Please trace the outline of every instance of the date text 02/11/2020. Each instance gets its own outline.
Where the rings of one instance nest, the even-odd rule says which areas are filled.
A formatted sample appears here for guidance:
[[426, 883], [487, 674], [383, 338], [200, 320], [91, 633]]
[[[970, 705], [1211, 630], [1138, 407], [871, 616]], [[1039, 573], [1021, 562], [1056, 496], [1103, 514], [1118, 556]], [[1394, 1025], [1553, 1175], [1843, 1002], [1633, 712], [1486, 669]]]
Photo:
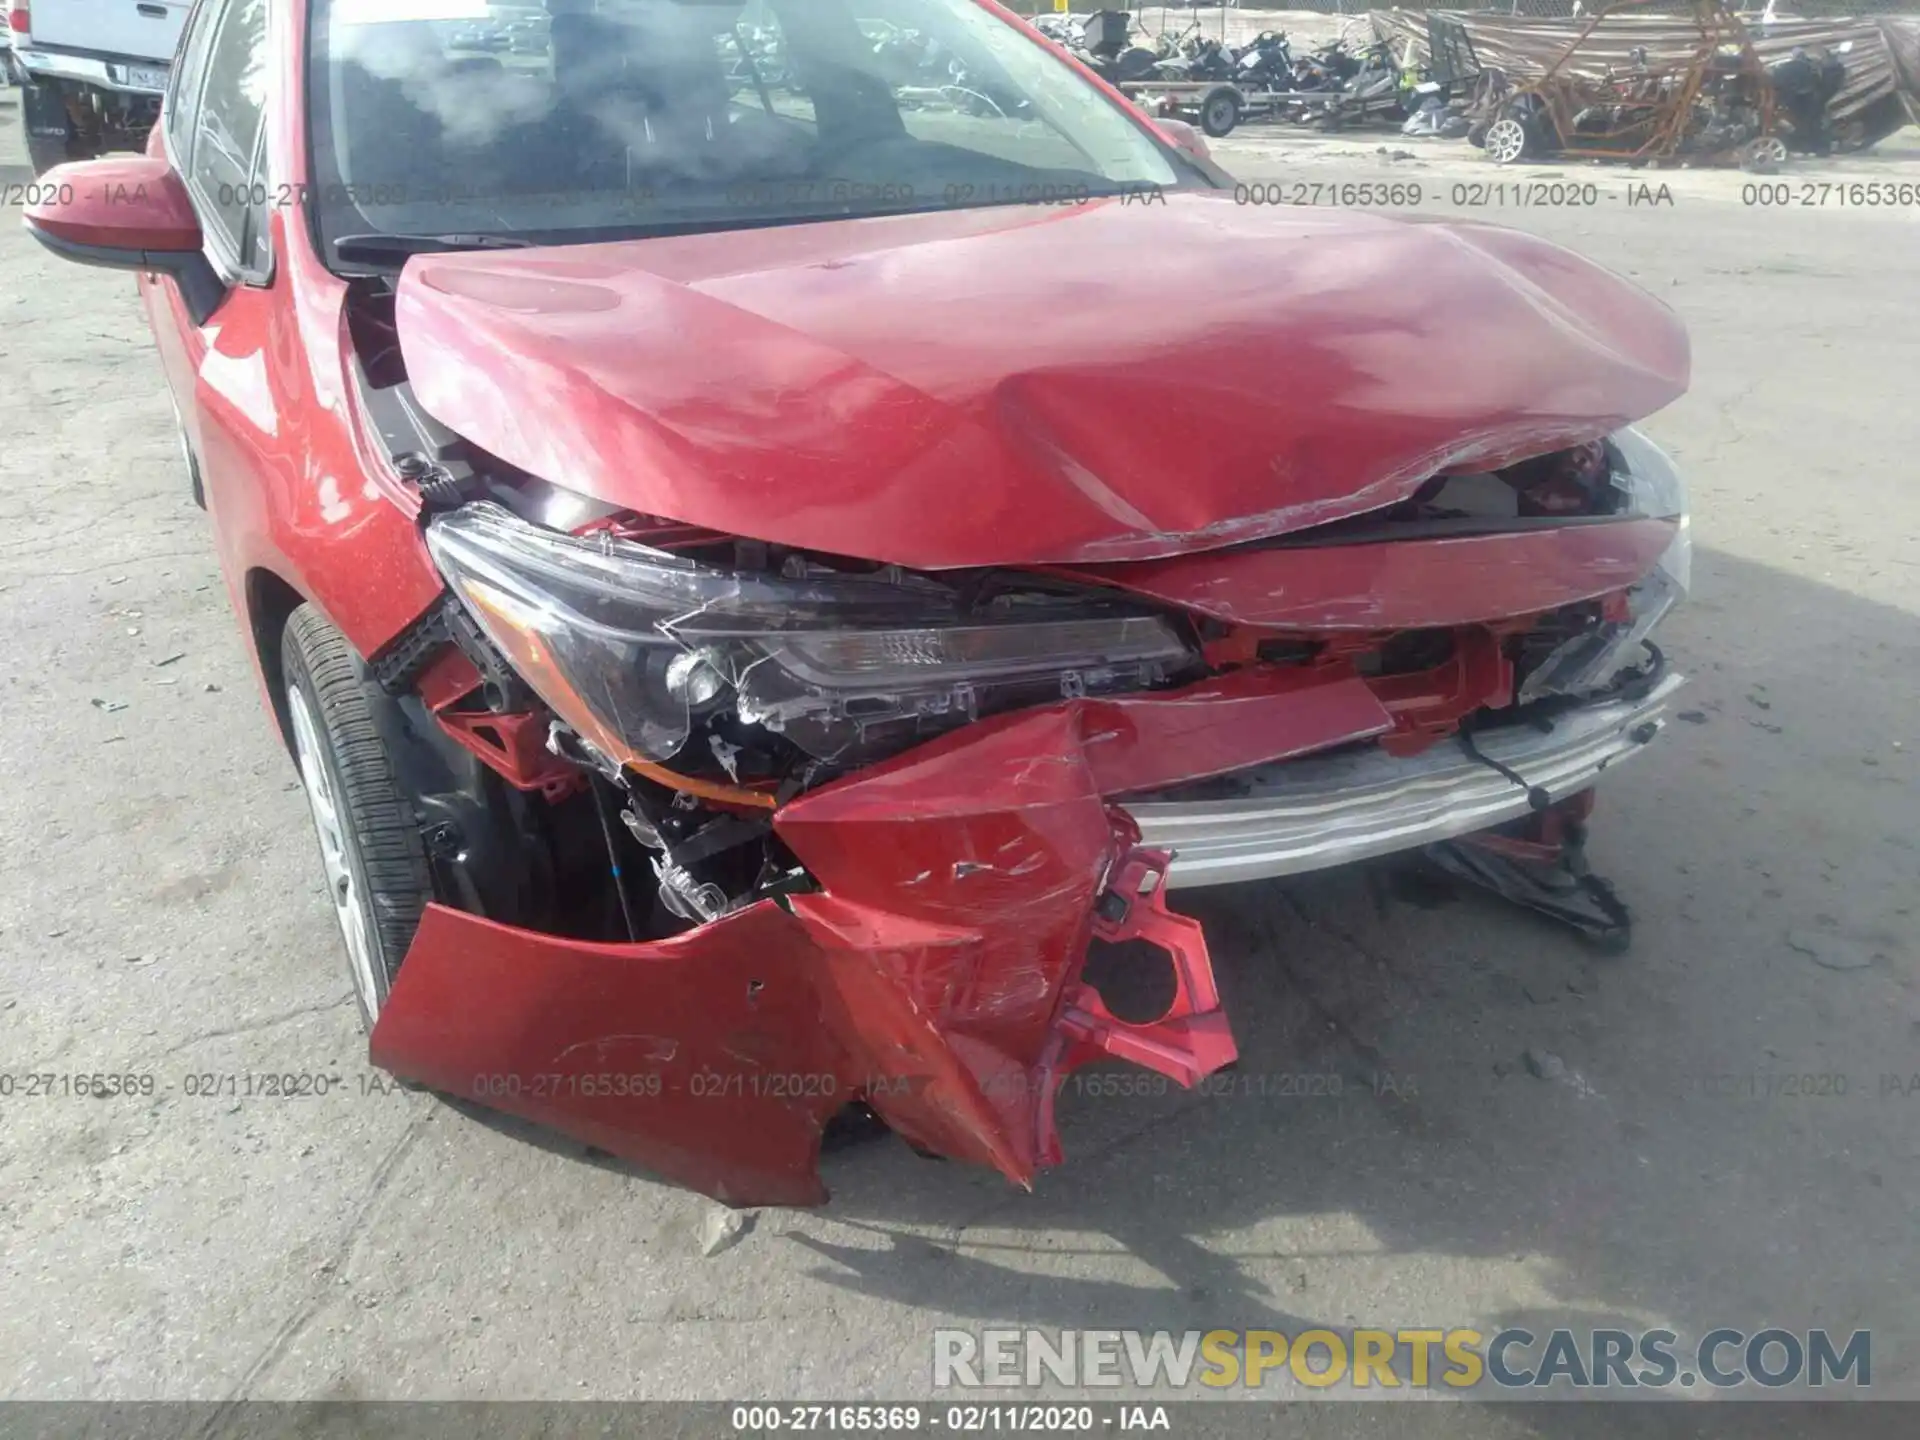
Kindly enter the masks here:
[[729, 1415], [732, 1432], [743, 1436], [788, 1433], [842, 1433], [856, 1431], [904, 1433], [1046, 1433], [1074, 1434], [1173, 1429], [1166, 1406], [1151, 1404], [1102, 1405], [1031, 1403], [971, 1403], [924, 1407], [912, 1404], [796, 1403], [735, 1405]]

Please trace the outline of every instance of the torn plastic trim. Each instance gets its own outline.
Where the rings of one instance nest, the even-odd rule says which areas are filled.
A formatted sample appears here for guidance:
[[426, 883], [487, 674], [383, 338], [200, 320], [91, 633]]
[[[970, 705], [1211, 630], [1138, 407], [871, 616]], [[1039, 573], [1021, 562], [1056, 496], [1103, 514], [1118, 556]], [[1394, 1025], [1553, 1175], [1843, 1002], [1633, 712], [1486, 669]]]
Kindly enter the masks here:
[[1175, 852], [1168, 882], [1175, 887], [1216, 885], [1315, 871], [1450, 839], [1530, 813], [1534, 788], [1557, 801], [1593, 785], [1608, 770], [1640, 753], [1662, 729], [1667, 704], [1686, 681], [1672, 674], [1642, 698], [1570, 708], [1556, 715], [1544, 730], [1523, 724], [1475, 731], [1478, 750], [1523, 778], [1518, 784], [1456, 746], [1445, 744], [1403, 759], [1375, 747], [1254, 768], [1209, 789], [1231, 789], [1232, 798], [1138, 796], [1125, 802], [1148, 846]]
[[1171, 854], [1137, 846], [1121, 857], [1094, 912], [1093, 938], [1109, 945], [1143, 944], [1168, 956], [1173, 985], [1166, 1011], [1150, 1022], [1128, 1021], [1115, 1015], [1097, 990], [1083, 980], [1069, 987], [1047, 1068], [1065, 1071], [1099, 1054], [1124, 1059], [1167, 1076], [1186, 1088], [1237, 1059], [1237, 1048], [1230, 1033], [1209, 962], [1201, 925], [1193, 919], [1171, 913], [1165, 904]]
[[[1107, 795], [1201, 778], [1388, 732], [1393, 717], [1358, 677], [1254, 669], [1170, 695], [1078, 700], [988, 720], [796, 799], [775, 814], [775, 830], [821, 888], [745, 907], [666, 942], [607, 945], [512, 929], [430, 906], [372, 1036], [373, 1061], [397, 1075], [547, 1124], [732, 1204], [806, 1204], [825, 1198], [815, 1168], [824, 1121], [859, 1098], [920, 1148], [992, 1166], [1020, 1185], [1061, 1157], [1051, 1106], [1062, 1077], [1101, 1054], [1146, 1061], [1184, 1081], [1232, 1058], [1200, 927], [1164, 910], [1164, 858], [1138, 846], [1138, 831]], [[1094, 934], [1141, 939], [1166, 951], [1182, 976], [1182, 1003], [1148, 1023], [1120, 1022], [1077, 987]]]
[[371, 1061], [404, 1079], [554, 1128], [730, 1204], [816, 1204], [827, 1198], [816, 1169], [820, 1133], [827, 1121], [860, 1088], [842, 1050], [822, 1026], [805, 931], [774, 903], [764, 902], [672, 939], [645, 944], [599, 944], [502, 926], [437, 905], [429, 906], [370, 1039]]
[[1673, 544], [1679, 523], [1675, 518], [1608, 518], [1604, 521], [1493, 533], [1343, 544], [1318, 548], [1243, 550], [1065, 572], [1230, 624], [1315, 634], [1336, 631], [1386, 632], [1497, 623], [1548, 612], [1625, 589], [1644, 579]]
[[1687, 595], [1684, 578], [1690, 568], [1690, 542], [1685, 521], [1667, 555], [1643, 580], [1628, 589], [1620, 599], [1627, 618], [1598, 624], [1592, 630], [1566, 640], [1532, 670], [1520, 687], [1517, 699], [1523, 705], [1550, 698], [1577, 698], [1600, 695], [1625, 671], [1631, 669], [1644, 651], [1654, 630]]
[[1484, 495], [1443, 519], [1406, 518], [1404, 496], [1388, 507], [1319, 527], [1301, 528], [1248, 545], [1160, 561], [1059, 571], [1083, 580], [1092, 579], [1228, 623], [1297, 630], [1391, 630], [1494, 622], [1556, 609], [1626, 589], [1633, 623], [1599, 638], [1580, 637], [1546, 665], [1527, 697], [1592, 692], [1612, 676], [1607, 665], [1646, 637], [1690, 586], [1691, 538], [1686, 487], [1671, 459], [1636, 426], [1627, 425], [1572, 451], [1554, 449], [1529, 456], [1533, 463], [1568, 460], [1583, 448], [1592, 452], [1572, 493], [1582, 508], [1566, 513], [1529, 512], [1522, 500], [1554, 478], [1467, 473], [1444, 466], [1428, 472], [1429, 485], [1490, 480], [1502, 504], [1489, 505]]
[[1628, 514], [1673, 519], [1675, 527], [1672, 539], [1650, 570], [1624, 593], [1625, 618], [1602, 624], [1589, 633], [1568, 639], [1534, 669], [1521, 686], [1518, 699], [1523, 704], [1548, 697], [1578, 697], [1600, 693], [1627, 667], [1665, 617], [1687, 598], [1691, 588], [1693, 545], [1686, 487], [1678, 471], [1664, 451], [1636, 427], [1629, 426], [1612, 436], [1607, 447], [1610, 480]]

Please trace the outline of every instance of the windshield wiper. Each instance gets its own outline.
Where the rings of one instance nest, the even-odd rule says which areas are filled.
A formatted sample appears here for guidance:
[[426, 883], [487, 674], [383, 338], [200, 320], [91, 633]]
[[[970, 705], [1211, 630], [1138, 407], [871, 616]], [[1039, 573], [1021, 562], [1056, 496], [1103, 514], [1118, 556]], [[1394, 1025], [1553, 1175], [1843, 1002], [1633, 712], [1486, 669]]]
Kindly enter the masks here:
[[351, 262], [379, 263], [405, 259], [415, 255], [473, 250], [529, 248], [533, 242], [516, 237], [477, 233], [453, 233], [428, 235], [367, 233], [344, 236], [333, 241], [333, 249], [340, 260]]

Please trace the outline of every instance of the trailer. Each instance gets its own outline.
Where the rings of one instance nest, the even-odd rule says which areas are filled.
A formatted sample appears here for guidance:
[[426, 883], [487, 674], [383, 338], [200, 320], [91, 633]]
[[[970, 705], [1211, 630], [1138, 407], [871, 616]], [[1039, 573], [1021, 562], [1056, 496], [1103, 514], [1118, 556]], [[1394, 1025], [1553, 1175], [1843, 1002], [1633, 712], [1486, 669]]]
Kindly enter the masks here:
[[1221, 138], [1231, 133], [1242, 120], [1262, 112], [1255, 94], [1227, 81], [1185, 82], [1142, 81], [1122, 83], [1118, 88], [1150, 114], [1165, 118], [1176, 118], [1195, 123], [1210, 137]]
[[1262, 90], [1216, 80], [1199, 82], [1143, 81], [1122, 83], [1119, 88], [1150, 114], [1194, 122], [1210, 137], [1221, 138], [1230, 133], [1245, 120], [1286, 118], [1305, 123], [1312, 119], [1316, 110], [1330, 113], [1352, 105], [1354, 97], [1341, 90]]
[[1149, 81], [1123, 82], [1118, 88], [1150, 114], [1197, 124], [1210, 138], [1221, 138], [1231, 133], [1241, 122], [1254, 119], [1287, 119], [1304, 125], [1319, 120], [1325, 128], [1334, 128], [1341, 120], [1364, 120], [1398, 103], [1390, 93], [1383, 102], [1372, 96], [1359, 96], [1346, 89], [1294, 90], [1258, 90], [1221, 80], [1195, 82]]
[[[1120, 82], [1119, 88], [1151, 113], [1194, 122], [1215, 139], [1229, 134], [1242, 120], [1258, 118], [1282, 118], [1331, 130], [1371, 120], [1401, 120], [1412, 100], [1436, 94], [1443, 100], [1481, 74], [1482, 67], [1466, 28], [1456, 17], [1430, 12], [1426, 17], [1428, 59], [1419, 71], [1420, 84], [1408, 83], [1415, 49], [1411, 38], [1396, 61], [1390, 40], [1377, 37], [1360, 48], [1358, 69], [1335, 84], [1306, 89], [1258, 89], [1229, 80], [1179, 81], [1142, 78]], [[1347, 45], [1344, 31], [1338, 45]]]

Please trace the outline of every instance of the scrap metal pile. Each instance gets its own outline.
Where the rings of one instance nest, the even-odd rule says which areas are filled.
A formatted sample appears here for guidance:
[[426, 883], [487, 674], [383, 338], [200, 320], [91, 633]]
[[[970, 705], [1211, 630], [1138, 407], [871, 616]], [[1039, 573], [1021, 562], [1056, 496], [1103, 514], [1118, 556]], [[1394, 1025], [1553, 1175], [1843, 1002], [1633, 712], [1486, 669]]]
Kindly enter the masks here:
[[1902, 34], [1872, 21], [1746, 19], [1720, 0], [1611, 0], [1573, 19], [1539, 20], [1471, 12], [1378, 10], [1350, 19], [1337, 38], [1310, 51], [1246, 13], [1192, 19], [1149, 37], [1127, 11], [1039, 16], [1036, 26], [1155, 114], [1192, 120], [1217, 139], [1249, 120], [1279, 121], [1334, 130], [1363, 125], [1392, 126], [1411, 137], [1468, 138], [1498, 163], [1556, 156], [1646, 164], [1735, 164], [1770, 170], [1792, 153], [1818, 155], [1868, 148], [1920, 115], [1900, 61]]
[[[1915, 115], [1914, 98], [1903, 89], [1889, 38], [1874, 22], [1746, 19], [1717, 0], [1614, 0], [1572, 20], [1536, 20], [1463, 14], [1448, 17], [1447, 31], [1463, 37], [1478, 74], [1444, 106], [1444, 115], [1498, 163], [1554, 156], [1648, 164], [1737, 164], [1768, 170], [1791, 154], [1818, 155], [1865, 149], [1903, 127]], [[1431, 16], [1376, 11], [1369, 18], [1379, 34], [1421, 62], [1439, 34]], [[1409, 121], [1407, 134], [1436, 133], [1438, 113]]]
[[1576, 38], [1539, 78], [1500, 97], [1492, 84], [1483, 91], [1490, 112], [1470, 135], [1498, 163], [1545, 155], [1647, 162], [1681, 157], [1701, 163], [1740, 163], [1767, 170], [1786, 158], [1784, 131], [1797, 136], [1803, 149], [1818, 145], [1820, 115], [1834, 68], [1844, 77], [1844, 63], [1806, 65], [1810, 83], [1799, 93], [1818, 102], [1811, 111], [1800, 106], [1801, 126], [1791, 125], [1776, 101], [1776, 86], [1738, 18], [1714, 0], [1695, 0], [1692, 32], [1684, 49], [1656, 61], [1645, 45], [1631, 48], [1625, 66], [1609, 66], [1597, 76], [1575, 65], [1585, 43], [1612, 16], [1646, 4], [1648, 0], [1615, 0], [1596, 9]]

